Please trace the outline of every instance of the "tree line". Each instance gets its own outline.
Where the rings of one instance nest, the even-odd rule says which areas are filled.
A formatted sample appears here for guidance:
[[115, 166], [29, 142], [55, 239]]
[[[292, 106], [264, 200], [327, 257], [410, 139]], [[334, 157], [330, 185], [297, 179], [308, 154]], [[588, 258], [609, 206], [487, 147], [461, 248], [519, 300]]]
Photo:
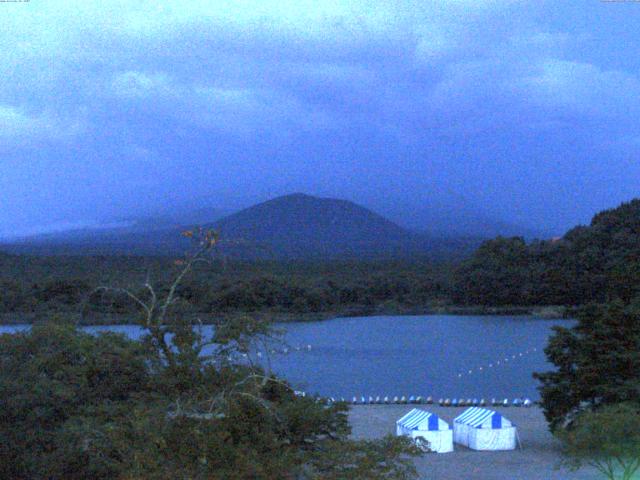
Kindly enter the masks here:
[[601, 212], [594, 217], [590, 225], [573, 228], [562, 237], [552, 240], [527, 243], [520, 237], [506, 238], [500, 237], [486, 242], [468, 259], [455, 270], [452, 282], [451, 300], [455, 303], [465, 305], [582, 305], [594, 302], [603, 303], [618, 299], [627, 303], [640, 294], [640, 200], [633, 200], [614, 209]]
[[[448, 297], [451, 265], [433, 264], [421, 261], [295, 262], [217, 262], [195, 267], [192, 276], [179, 286], [178, 293], [184, 312], [208, 316], [238, 313], [309, 314], [336, 314], [352, 312], [401, 311], [423, 308], [428, 305], [446, 302]], [[125, 257], [44, 257], [4, 256], [0, 261], [0, 313], [7, 314], [28, 314], [44, 316], [55, 313], [76, 315], [82, 309], [86, 321], [100, 321], [100, 314], [134, 315], [137, 307], [122, 293], [94, 291], [97, 286], [108, 283], [138, 289], [147, 276], [154, 280], [154, 285], [160, 292], [168, 289], [168, 273], [180, 268], [179, 260], [163, 258]], [[24, 263], [31, 263], [31, 268], [23, 268]]]

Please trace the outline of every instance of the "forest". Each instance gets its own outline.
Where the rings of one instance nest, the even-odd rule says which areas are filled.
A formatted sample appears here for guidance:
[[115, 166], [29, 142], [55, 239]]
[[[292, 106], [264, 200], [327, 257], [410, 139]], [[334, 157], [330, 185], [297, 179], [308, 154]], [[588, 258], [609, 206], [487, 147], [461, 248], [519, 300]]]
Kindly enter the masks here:
[[615, 300], [628, 302], [640, 294], [640, 200], [636, 199], [611, 210], [606, 210], [595, 215], [589, 226], [580, 226], [572, 229], [562, 237], [546, 241], [535, 241], [527, 244], [522, 238], [498, 238], [484, 243], [472, 256], [456, 269], [451, 294], [452, 303], [468, 305], [569, 305], [576, 306], [591, 303], [603, 303]]

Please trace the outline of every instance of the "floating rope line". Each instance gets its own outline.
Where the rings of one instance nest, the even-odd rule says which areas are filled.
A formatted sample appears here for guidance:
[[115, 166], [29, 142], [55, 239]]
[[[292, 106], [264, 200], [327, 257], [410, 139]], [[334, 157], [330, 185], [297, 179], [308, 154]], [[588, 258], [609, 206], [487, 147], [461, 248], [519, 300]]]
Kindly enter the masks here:
[[466, 375], [471, 375], [475, 372], [483, 372], [489, 369], [493, 369], [494, 367], [503, 366], [511, 361], [519, 359], [527, 355], [538, 351], [537, 347], [525, 350], [524, 352], [519, 352], [515, 354], [505, 356], [503, 359], [495, 361], [479, 367], [475, 369], [470, 369], [466, 371], [459, 372], [456, 377], [461, 378]]

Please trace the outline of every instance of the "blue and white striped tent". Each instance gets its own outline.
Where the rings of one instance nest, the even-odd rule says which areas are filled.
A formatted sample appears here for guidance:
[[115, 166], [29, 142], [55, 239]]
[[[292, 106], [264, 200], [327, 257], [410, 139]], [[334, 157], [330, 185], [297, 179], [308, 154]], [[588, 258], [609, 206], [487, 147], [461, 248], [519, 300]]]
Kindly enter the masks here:
[[405, 435], [410, 437], [417, 441], [424, 443], [424, 441], [428, 442], [428, 447], [430, 451], [441, 453], [449, 452], [453, 451], [453, 432], [449, 424], [433, 413], [423, 410], [414, 408], [402, 417], [396, 423], [396, 432], [398, 436]]
[[517, 433], [515, 426], [506, 418], [496, 411], [478, 407], [473, 407], [467, 409], [460, 415], [454, 419], [454, 441], [475, 450], [510, 450], [515, 449], [516, 445]]

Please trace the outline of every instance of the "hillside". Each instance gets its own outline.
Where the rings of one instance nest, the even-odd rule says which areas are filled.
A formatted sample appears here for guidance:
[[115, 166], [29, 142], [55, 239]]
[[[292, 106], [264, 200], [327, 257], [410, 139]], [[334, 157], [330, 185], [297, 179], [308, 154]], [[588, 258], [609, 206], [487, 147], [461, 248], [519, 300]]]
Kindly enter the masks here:
[[258, 256], [315, 257], [343, 255], [354, 256], [366, 256], [380, 254], [395, 256], [411, 252], [425, 251], [426, 245], [423, 238], [402, 228], [372, 211], [348, 201], [315, 197], [303, 194], [292, 194], [273, 199], [248, 208], [224, 218], [212, 225], [219, 232], [224, 243], [236, 245], [248, 253], [252, 250]]
[[596, 214], [589, 225], [573, 228], [561, 238], [549, 241], [527, 243], [520, 237], [505, 238], [500, 237], [484, 243], [466, 263], [457, 272], [453, 295], [454, 302], [465, 304], [499, 305], [530, 304], [563, 304], [574, 305], [618, 299], [629, 301], [640, 298], [640, 199], [636, 199], [616, 207]]

